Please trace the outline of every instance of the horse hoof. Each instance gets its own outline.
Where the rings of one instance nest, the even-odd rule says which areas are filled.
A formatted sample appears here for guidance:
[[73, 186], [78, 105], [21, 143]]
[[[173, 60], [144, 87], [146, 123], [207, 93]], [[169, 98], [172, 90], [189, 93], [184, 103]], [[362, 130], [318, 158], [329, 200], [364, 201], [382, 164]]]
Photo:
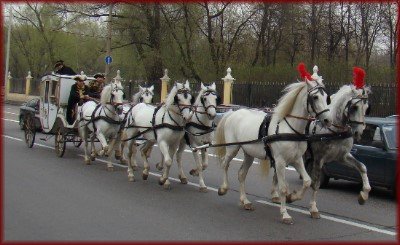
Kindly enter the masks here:
[[128, 161], [125, 159], [121, 159], [120, 162], [121, 164], [126, 165], [127, 165]]
[[200, 187], [199, 190], [199, 192], [203, 193], [207, 193], [208, 192], [207, 187]]
[[133, 171], [137, 171], [138, 170], [138, 166], [134, 166], [132, 167]]
[[252, 205], [252, 203], [245, 203], [247, 204], [243, 204], [245, 205], [243, 206], [245, 210], [247, 210], [251, 211], [255, 210]]
[[218, 195], [221, 196], [226, 194], [227, 193], [227, 189], [223, 188], [220, 187], [218, 190]]
[[95, 156], [91, 156], [90, 160], [93, 161], [95, 161], [96, 157], [95, 159]]
[[163, 166], [159, 163], [158, 164], [157, 162], [156, 167], [159, 171], [163, 170]]
[[188, 183], [187, 178], [182, 178], [180, 175], [179, 177], [181, 184], [187, 184]]
[[360, 205], [364, 205], [366, 201], [362, 196], [363, 195], [359, 194], [358, 199], [359, 206]]
[[191, 170], [190, 170], [189, 174], [193, 176], [198, 176], [199, 175], [197, 169], [193, 169]]
[[163, 187], [165, 190], [171, 190], [171, 185], [169, 184], [164, 184]]
[[273, 203], [280, 204], [281, 202], [280, 203], [280, 198], [278, 197], [273, 197], [271, 200]]
[[284, 224], [292, 225], [294, 223], [292, 218], [283, 218], [282, 221]]
[[166, 179], [163, 179], [162, 177], [160, 178], [158, 183], [160, 184], [158, 185], [164, 185], [164, 184], [166, 181]]
[[115, 155], [115, 159], [118, 160], [122, 159], [121, 158], [121, 156], [119, 156]]
[[114, 167], [107, 167], [107, 170], [111, 172], [115, 171], [114, 170]]
[[86, 165], [90, 165], [91, 163], [92, 162], [88, 159], [85, 159], [84, 161]]
[[144, 174], [143, 172], [142, 177], [142, 179], [145, 180], [149, 179], [148, 178], [148, 174]]
[[128, 179], [129, 182], [135, 182], [135, 180], [134, 176], [129, 176]]
[[286, 197], [286, 203], [292, 203], [296, 200], [293, 198], [293, 195], [297, 192], [293, 191], [295, 192], [291, 193], [287, 196]]
[[311, 216], [311, 218], [316, 219], [320, 219], [321, 218], [319, 212], [310, 212]]

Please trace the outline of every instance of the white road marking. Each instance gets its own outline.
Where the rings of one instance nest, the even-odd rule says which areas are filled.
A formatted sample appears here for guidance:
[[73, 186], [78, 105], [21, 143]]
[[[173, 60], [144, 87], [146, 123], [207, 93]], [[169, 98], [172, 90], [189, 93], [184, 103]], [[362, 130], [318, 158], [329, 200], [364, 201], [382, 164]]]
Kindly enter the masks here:
[[[321, 215], [321, 219], [324, 219], [332, 221], [339, 223], [345, 224], [373, 231], [393, 236], [396, 236], [396, 232], [391, 231], [374, 227], [372, 226], [367, 225], [358, 223], [352, 221], [341, 219], [326, 215]], [[309, 211], [293, 207], [286, 206], [288, 210], [291, 210], [300, 213], [308, 215], [310, 215]], [[262, 200], [256, 200], [256, 202], [264, 204], [271, 206], [280, 207], [280, 204], [277, 204], [270, 202]]]
[[6, 114], [19, 115], [19, 113], [16, 113], [5, 111]]
[[[355, 222], [326, 215], [321, 214], [321, 218], [335, 222], [352, 226], [372, 231], [392, 236], [396, 236], [396, 232], [388, 230], [382, 229], [376, 227]], [[309, 212], [305, 210], [293, 207], [287, 205], [287, 209], [300, 213], [304, 214], [309, 215]], [[262, 200], [256, 200], [256, 202], [264, 204], [271, 206], [280, 207], [280, 205], [269, 202]], [[21, 139], [17, 138], [6, 135], [2, 135], [6, 138], [19, 141], [24, 141]], [[53, 147], [35, 143], [38, 146], [53, 149], [55, 148]], [[113, 165], [118, 166], [123, 168], [127, 168], [127, 166], [111, 162]], [[149, 172], [149, 174], [158, 177], [162, 176], [159, 173]], [[197, 183], [188, 182], [188, 186], [189, 185], [197, 187], [200, 187]], [[207, 189], [216, 192], [219, 190], [212, 187], [207, 187]], [[176, 182], [180, 182], [179, 179], [169, 177], [170, 180]], [[108, 163], [108, 161], [100, 159], [95, 160], [104, 163]], [[83, 156], [82, 154], [78, 154], [78, 156]]]
[[19, 122], [18, 120], [14, 120], [10, 119], [2, 118], [3, 120], [8, 121], [20, 123]]

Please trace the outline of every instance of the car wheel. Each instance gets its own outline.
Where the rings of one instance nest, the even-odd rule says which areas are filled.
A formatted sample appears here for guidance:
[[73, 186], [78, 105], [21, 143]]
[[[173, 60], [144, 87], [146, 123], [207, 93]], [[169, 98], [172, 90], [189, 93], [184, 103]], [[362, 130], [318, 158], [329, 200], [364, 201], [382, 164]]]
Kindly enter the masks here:
[[23, 116], [20, 116], [19, 119], [19, 126], [21, 130], [24, 130], [25, 128], [24, 120]]
[[320, 187], [319, 187], [320, 189], [327, 188], [329, 183], [330, 178], [329, 176], [325, 174], [324, 170], [322, 168], [320, 175]]

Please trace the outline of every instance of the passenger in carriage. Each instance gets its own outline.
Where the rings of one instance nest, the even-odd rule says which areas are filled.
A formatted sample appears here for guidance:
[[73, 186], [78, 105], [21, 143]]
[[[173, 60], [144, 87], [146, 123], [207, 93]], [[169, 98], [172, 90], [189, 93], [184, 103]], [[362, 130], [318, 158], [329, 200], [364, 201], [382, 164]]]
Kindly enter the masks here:
[[64, 61], [62, 60], [58, 60], [55, 64], [54, 69], [56, 74], [65, 75], [76, 75], [76, 72], [72, 70], [73, 69], [69, 67], [64, 65]]
[[90, 99], [89, 94], [89, 87], [83, 82], [87, 79], [85, 75], [78, 75], [73, 78], [77, 82], [71, 86], [70, 96], [69, 97], [67, 109], [67, 120], [70, 125], [73, 124], [74, 121], [76, 117], [76, 113], [75, 108], [77, 104], [81, 105], [85, 102]]
[[94, 75], [95, 81], [91, 81], [89, 85], [89, 96], [93, 98], [100, 99], [102, 90], [103, 90], [104, 85], [105, 81], [105, 77], [104, 74], [100, 73], [98, 73]]

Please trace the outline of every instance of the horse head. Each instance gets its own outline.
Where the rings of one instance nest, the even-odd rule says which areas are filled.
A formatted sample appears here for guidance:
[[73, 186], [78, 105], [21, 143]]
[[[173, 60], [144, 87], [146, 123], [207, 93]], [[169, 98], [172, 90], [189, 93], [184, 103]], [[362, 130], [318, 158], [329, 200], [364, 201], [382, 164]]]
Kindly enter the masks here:
[[307, 104], [306, 106], [308, 113], [316, 118], [321, 122], [323, 126], [329, 127], [332, 122], [332, 118], [329, 112], [328, 105], [330, 101], [329, 97], [326, 92], [322, 77], [317, 74], [319, 68], [315, 65], [313, 69], [314, 73], [312, 77], [307, 71], [304, 63], [299, 63], [298, 69], [302, 78], [304, 78], [307, 85]]
[[365, 116], [369, 114], [370, 108], [371, 108], [368, 101], [368, 97], [371, 92], [370, 87], [359, 88], [358, 90], [354, 85], [350, 85], [351, 92], [346, 100], [348, 102], [342, 103], [343, 108], [342, 121], [342, 125], [348, 125], [352, 128], [353, 136], [356, 140], [360, 140], [362, 134], [365, 127]]
[[175, 82], [174, 86], [171, 91], [170, 94], [167, 99], [166, 102], [167, 107], [174, 105], [179, 109], [179, 112], [186, 121], [190, 120], [191, 116], [191, 107], [194, 101], [194, 97], [192, 96], [190, 86], [188, 81], [187, 79], [186, 83], [181, 83]]
[[220, 103], [220, 99], [218, 95], [217, 94], [216, 87], [215, 83], [209, 86], [205, 86], [202, 82], [201, 84], [201, 89], [199, 93], [200, 102], [201, 104], [204, 108], [206, 113], [210, 120], [214, 119], [216, 115], [216, 106]]
[[120, 81], [115, 81], [110, 84], [111, 87], [110, 92], [110, 104], [112, 104], [116, 110], [118, 114], [121, 114], [123, 110], [123, 98], [124, 94], [123, 92], [123, 88]]
[[139, 94], [140, 92], [139, 102], [142, 103], [149, 104], [153, 102], [153, 98], [154, 94], [153, 89], [154, 91], [154, 85], [148, 88], [146, 87], [141, 87], [139, 84]]

